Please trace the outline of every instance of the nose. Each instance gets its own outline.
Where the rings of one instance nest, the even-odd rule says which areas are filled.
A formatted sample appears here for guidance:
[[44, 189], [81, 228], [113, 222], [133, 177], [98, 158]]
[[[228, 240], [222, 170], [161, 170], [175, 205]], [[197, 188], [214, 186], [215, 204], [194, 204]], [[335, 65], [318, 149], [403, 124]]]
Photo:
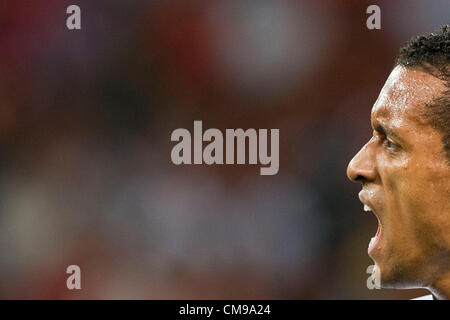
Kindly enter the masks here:
[[376, 166], [374, 156], [374, 149], [372, 145], [372, 139], [367, 143], [362, 148], [353, 158], [348, 165], [347, 170], [347, 175], [350, 180], [354, 182], [373, 182], [376, 178]]

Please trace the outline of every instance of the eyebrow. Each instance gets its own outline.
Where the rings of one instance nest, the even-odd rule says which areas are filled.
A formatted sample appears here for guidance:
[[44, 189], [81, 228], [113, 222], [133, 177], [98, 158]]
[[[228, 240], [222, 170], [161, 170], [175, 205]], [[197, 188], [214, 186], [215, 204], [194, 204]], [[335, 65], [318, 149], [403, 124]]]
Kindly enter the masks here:
[[388, 135], [393, 137], [400, 142], [404, 142], [404, 139], [403, 139], [393, 130], [389, 127], [381, 125], [383, 124], [377, 123], [374, 127], [375, 130], [380, 133], [384, 135]]

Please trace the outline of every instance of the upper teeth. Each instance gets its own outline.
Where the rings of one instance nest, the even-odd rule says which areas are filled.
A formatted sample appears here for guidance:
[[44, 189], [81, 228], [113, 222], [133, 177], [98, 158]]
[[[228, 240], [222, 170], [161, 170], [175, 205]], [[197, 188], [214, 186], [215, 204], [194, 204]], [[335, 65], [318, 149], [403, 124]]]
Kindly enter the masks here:
[[366, 211], [372, 211], [370, 207], [368, 205], [364, 204], [364, 211], [368, 212]]

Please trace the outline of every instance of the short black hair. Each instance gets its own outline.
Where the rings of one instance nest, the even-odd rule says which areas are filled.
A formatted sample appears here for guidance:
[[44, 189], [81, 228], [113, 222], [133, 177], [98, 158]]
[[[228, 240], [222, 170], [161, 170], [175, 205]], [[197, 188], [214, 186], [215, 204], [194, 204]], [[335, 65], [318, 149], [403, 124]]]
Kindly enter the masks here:
[[425, 117], [432, 126], [443, 134], [442, 140], [444, 147], [444, 151], [447, 157], [448, 164], [450, 165], [450, 27], [445, 25], [435, 32], [425, 35], [418, 36], [411, 39], [405, 46], [401, 48], [395, 65], [400, 65], [409, 68], [419, 68], [443, 81], [447, 88], [440, 97], [437, 98], [427, 105]]

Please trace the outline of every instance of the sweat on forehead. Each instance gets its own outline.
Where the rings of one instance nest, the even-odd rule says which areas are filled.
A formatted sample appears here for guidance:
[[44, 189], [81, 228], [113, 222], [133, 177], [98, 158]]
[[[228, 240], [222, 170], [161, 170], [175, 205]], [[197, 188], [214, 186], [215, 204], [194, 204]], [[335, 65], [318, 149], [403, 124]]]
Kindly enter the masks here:
[[422, 114], [425, 110], [425, 106], [441, 95], [446, 88], [445, 84], [439, 79], [419, 68], [406, 67], [399, 65], [394, 68], [383, 87], [377, 100], [374, 105], [372, 112], [385, 117], [407, 113], [421, 122]]

